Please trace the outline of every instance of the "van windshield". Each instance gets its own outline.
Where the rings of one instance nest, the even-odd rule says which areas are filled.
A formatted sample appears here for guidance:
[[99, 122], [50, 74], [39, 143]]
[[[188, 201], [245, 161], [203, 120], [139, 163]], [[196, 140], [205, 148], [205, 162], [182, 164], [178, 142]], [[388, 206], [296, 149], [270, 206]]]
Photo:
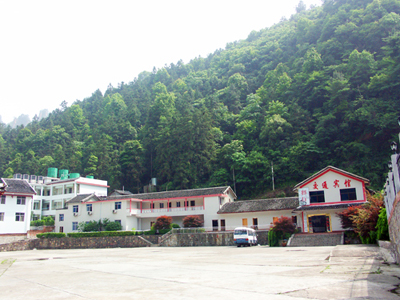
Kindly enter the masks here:
[[236, 235], [247, 235], [247, 230], [241, 229], [243, 230], [235, 230], [234, 233]]

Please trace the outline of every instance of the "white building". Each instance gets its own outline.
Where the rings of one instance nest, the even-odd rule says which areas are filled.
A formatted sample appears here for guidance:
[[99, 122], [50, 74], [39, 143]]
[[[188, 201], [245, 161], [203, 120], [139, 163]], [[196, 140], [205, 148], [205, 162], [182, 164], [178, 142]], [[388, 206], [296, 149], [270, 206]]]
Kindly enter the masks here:
[[[51, 216], [55, 217], [56, 213], [56, 209], [63, 208], [66, 202], [77, 195], [82, 194], [94, 193], [99, 196], [106, 196], [108, 187], [107, 182], [108, 181], [82, 177], [77, 173], [73, 173], [69, 175], [65, 173], [59, 178], [55, 177], [30, 175], [24, 174], [25, 175], [18, 174], [14, 175], [14, 179], [26, 181], [32, 186], [36, 193], [33, 199], [31, 210], [33, 214], [32, 217], [33, 220], [41, 219], [42, 217]], [[74, 178], [67, 178], [72, 176]]]
[[97, 221], [104, 218], [121, 223], [123, 230], [148, 230], [159, 215], [164, 215], [172, 217], [174, 223], [182, 226], [183, 218], [189, 215], [198, 215], [203, 219], [206, 230], [232, 230], [236, 227], [244, 226], [252, 227], [256, 229], [269, 229], [272, 225], [274, 220], [282, 216], [290, 217], [293, 223], [304, 233], [342, 231], [340, 220], [336, 213], [350, 206], [363, 204], [367, 201], [365, 186], [369, 181], [364, 178], [331, 166], [328, 166], [295, 186], [294, 190], [299, 192], [299, 197], [294, 197], [254, 200], [235, 201], [236, 195], [229, 186], [199, 189], [137, 194], [129, 194], [122, 191], [115, 191], [110, 197], [99, 197], [92, 193], [78, 195], [66, 202], [66, 208], [56, 210], [56, 231], [70, 232], [76, 231], [80, 222]]
[[88, 222], [92, 220], [97, 221], [104, 218], [114, 221], [120, 222], [123, 230], [148, 230], [155, 221], [157, 217], [164, 215], [172, 217], [173, 222], [182, 226], [183, 218], [189, 215], [198, 215], [203, 219], [205, 227], [217, 229], [219, 220], [218, 210], [226, 203], [234, 201], [236, 195], [229, 186], [221, 187], [188, 190], [184, 190], [139, 194], [123, 195], [119, 195], [107, 197], [98, 197], [93, 194], [78, 195], [72, 199], [66, 202], [67, 208], [56, 210], [56, 232], [69, 232], [76, 231], [80, 222]]
[[31, 214], [31, 208], [32, 200], [35, 194], [35, 192], [31, 185], [25, 181], [16, 179], [2, 179], [2, 181], [6, 186], [5, 193], [0, 196], [0, 234], [26, 234], [29, 229]]

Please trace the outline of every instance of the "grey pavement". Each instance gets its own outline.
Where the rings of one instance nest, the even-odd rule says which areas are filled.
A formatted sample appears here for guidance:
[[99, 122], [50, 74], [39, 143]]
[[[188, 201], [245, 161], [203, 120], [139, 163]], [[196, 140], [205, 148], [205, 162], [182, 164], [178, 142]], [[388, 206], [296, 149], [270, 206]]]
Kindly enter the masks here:
[[164, 247], [67, 250], [40, 250], [9, 252], [0, 252], [0, 299], [158, 299], [269, 299], [273, 300], [332, 299], [399, 299], [400, 269], [398, 265], [388, 263], [382, 258], [378, 246], [344, 245], [333, 247], [300, 247], [272, 248], [264, 246], [242, 248], [232, 247], [194, 247], [170, 248]]

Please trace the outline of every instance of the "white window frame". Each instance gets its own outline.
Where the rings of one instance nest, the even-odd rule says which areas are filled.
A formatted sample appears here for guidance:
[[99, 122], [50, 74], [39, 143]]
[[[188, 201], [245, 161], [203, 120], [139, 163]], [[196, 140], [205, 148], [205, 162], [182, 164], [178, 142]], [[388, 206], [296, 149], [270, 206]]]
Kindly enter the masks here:
[[16, 212], [15, 215], [15, 221], [18, 222], [24, 222], [25, 218], [25, 213], [20, 212]]
[[4, 214], [4, 212], [0, 212], [0, 221], [4, 221], [5, 212]]
[[24, 196], [17, 196], [17, 205], [26, 205], [26, 197]]

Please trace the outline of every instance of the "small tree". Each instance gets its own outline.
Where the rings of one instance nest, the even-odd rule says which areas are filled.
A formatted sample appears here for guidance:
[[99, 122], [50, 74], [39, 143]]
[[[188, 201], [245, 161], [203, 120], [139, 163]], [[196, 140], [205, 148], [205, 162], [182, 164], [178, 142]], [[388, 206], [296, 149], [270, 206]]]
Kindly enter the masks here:
[[95, 221], [91, 221], [89, 222], [84, 224], [83, 228], [82, 229], [83, 232], [86, 232], [99, 231], [99, 223]]
[[191, 215], [187, 215], [183, 220], [183, 227], [185, 228], [189, 228], [202, 227], [204, 222], [200, 217], [201, 216]]
[[290, 217], [281, 216], [281, 217], [277, 219], [273, 222], [273, 226], [268, 233], [268, 238], [269, 246], [273, 247], [274, 246], [279, 246], [279, 240], [282, 239], [290, 237], [290, 235], [294, 233], [296, 229], [295, 226], [292, 221]]
[[172, 218], [164, 215], [157, 218], [155, 224], [152, 226], [154, 226], [154, 230], [158, 230], [169, 229], [171, 228], [172, 220]]
[[358, 214], [358, 210], [362, 208], [361, 204], [357, 206], [351, 206], [344, 210], [340, 212], [337, 212], [336, 215], [340, 218], [341, 224], [343, 229], [352, 229], [354, 228], [353, 219], [352, 221], [353, 216], [357, 215]]

